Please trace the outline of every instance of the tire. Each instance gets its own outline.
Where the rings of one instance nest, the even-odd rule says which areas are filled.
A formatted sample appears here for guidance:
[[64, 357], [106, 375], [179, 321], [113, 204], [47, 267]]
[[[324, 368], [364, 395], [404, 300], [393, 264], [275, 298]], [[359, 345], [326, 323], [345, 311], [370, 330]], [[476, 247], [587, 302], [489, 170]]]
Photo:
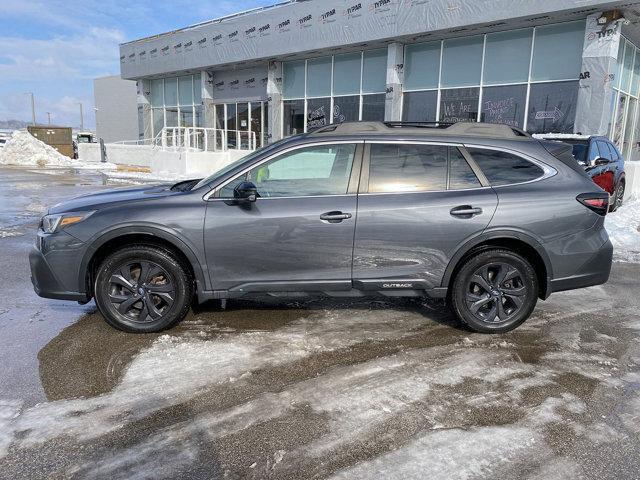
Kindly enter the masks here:
[[622, 180], [615, 189], [614, 194], [611, 198], [612, 203], [610, 207], [610, 212], [614, 212], [620, 208], [623, 204], [624, 197], [625, 191], [625, 184]]
[[[536, 272], [530, 263], [522, 256], [512, 251], [503, 249], [492, 249], [483, 251], [466, 259], [457, 272], [451, 287], [451, 305], [457, 317], [472, 330], [481, 333], [503, 333], [513, 330], [527, 320], [536, 306], [538, 295], [538, 282]], [[500, 275], [504, 280], [498, 284]]]
[[95, 298], [97, 306], [108, 324], [119, 330], [134, 333], [146, 333], [159, 332], [170, 328], [182, 320], [189, 311], [193, 294], [193, 282], [186, 268], [170, 251], [152, 246], [134, 245], [114, 252], [103, 261], [98, 270], [95, 283]]

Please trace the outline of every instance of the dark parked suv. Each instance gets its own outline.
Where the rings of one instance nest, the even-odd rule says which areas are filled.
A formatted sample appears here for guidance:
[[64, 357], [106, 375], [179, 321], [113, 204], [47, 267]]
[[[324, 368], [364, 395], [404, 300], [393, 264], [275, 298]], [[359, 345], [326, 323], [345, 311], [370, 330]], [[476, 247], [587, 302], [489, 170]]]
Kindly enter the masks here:
[[541, 135], [540, 137], [549, 140], [558, 140], [572, 145], [574, 157], [596, 184], [611, 195], [609, 210], [614, 212], [623, 204], [626, 182], [623, 156], [614, 144], [607, 137], [595, 136], [560, 134]]
[[43, 297], [88, 302], [92, 297], [110, 325], [131, 332], [154, 332], [171, 327], [185, 316], [195, 295], [199, 301], [235, 298], [253, 294], [359, 296], [370, 295], [447, 297], [459, 319], [479, 332], [506, 332], [528, 319], [538, 300], [559, 291], [601, 284], [609, 279], [613, 249], [603, 225], [610, 196], [594, 185], [572, 156], [570, 145], [535, 140], [518, 130], [501, 125], [459, 123], [449, 127], [382, 123], [350, 123], [326, 127], [275, 143], [232, 164], [208, 178], [175, 184], [119, 189], [76, 198], [51, 208], [42, 221], [30, 260], [35, 291]]

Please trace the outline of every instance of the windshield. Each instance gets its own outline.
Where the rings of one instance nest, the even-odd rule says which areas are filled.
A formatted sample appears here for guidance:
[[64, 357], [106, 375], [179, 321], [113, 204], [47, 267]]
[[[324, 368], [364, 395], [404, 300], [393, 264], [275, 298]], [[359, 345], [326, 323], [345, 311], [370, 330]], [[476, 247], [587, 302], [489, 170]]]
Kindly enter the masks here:
[[223, 176], [232, 171], [240, 165], [279, 146], [281, 142], [278, 142], [259, 149], [233, 162], [220, 170], [217, 171], [208, 177], [202, 180], [191, 189], [196, 190], [204, 186], [213, 182], [218, 178]]

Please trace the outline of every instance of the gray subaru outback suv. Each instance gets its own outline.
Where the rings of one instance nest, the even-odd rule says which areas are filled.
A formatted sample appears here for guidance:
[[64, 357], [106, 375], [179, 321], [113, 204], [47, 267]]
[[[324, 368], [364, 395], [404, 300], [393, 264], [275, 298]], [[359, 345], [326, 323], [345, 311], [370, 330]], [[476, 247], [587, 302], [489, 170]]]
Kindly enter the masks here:
[[42, 220], [30, 259], [34, 289], [41, 297], [88, 302], [93, 298], [109, 325], [131, 332], [154, 332], [169, 328], [185, 317], [195, 296], [200, 302], [259, 294], [355, 297], [378, 294], [391, 297], [420, 296], [446, 298], [460, 320], [478, 332], [506, 332], [528, 319], [538, 301], [555, 292], [601, 284], [609, 279], [613, 250], [603, 224], [610, 197], [589, 179], [571, 155], [571, 145], [535, 140], [519, 130], [502, 125], [477, 124], [427, 125], [365, 122], [333, 125], [277, 142], [232, 164], [207, 178], [175, 184], [118, 189], [79, 197], [50, 208]]

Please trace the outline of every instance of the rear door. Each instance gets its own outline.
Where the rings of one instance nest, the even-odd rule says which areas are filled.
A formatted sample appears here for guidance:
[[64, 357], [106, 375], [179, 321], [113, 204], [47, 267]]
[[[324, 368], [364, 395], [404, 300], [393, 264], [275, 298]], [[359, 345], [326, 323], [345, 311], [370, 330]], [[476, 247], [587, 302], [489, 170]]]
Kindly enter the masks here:
[[356, 288], [376, 290], [427, 289], [439, 287], [450, 258], [466, 240], [483, 231], [489, 223], [497, 207], [497, 196], [473, 162], [467, 162], [460, 145], [400, 142], [373, 142], [366, 145], [358, 204], [358, 219], [355, 233], [353, 279]]

